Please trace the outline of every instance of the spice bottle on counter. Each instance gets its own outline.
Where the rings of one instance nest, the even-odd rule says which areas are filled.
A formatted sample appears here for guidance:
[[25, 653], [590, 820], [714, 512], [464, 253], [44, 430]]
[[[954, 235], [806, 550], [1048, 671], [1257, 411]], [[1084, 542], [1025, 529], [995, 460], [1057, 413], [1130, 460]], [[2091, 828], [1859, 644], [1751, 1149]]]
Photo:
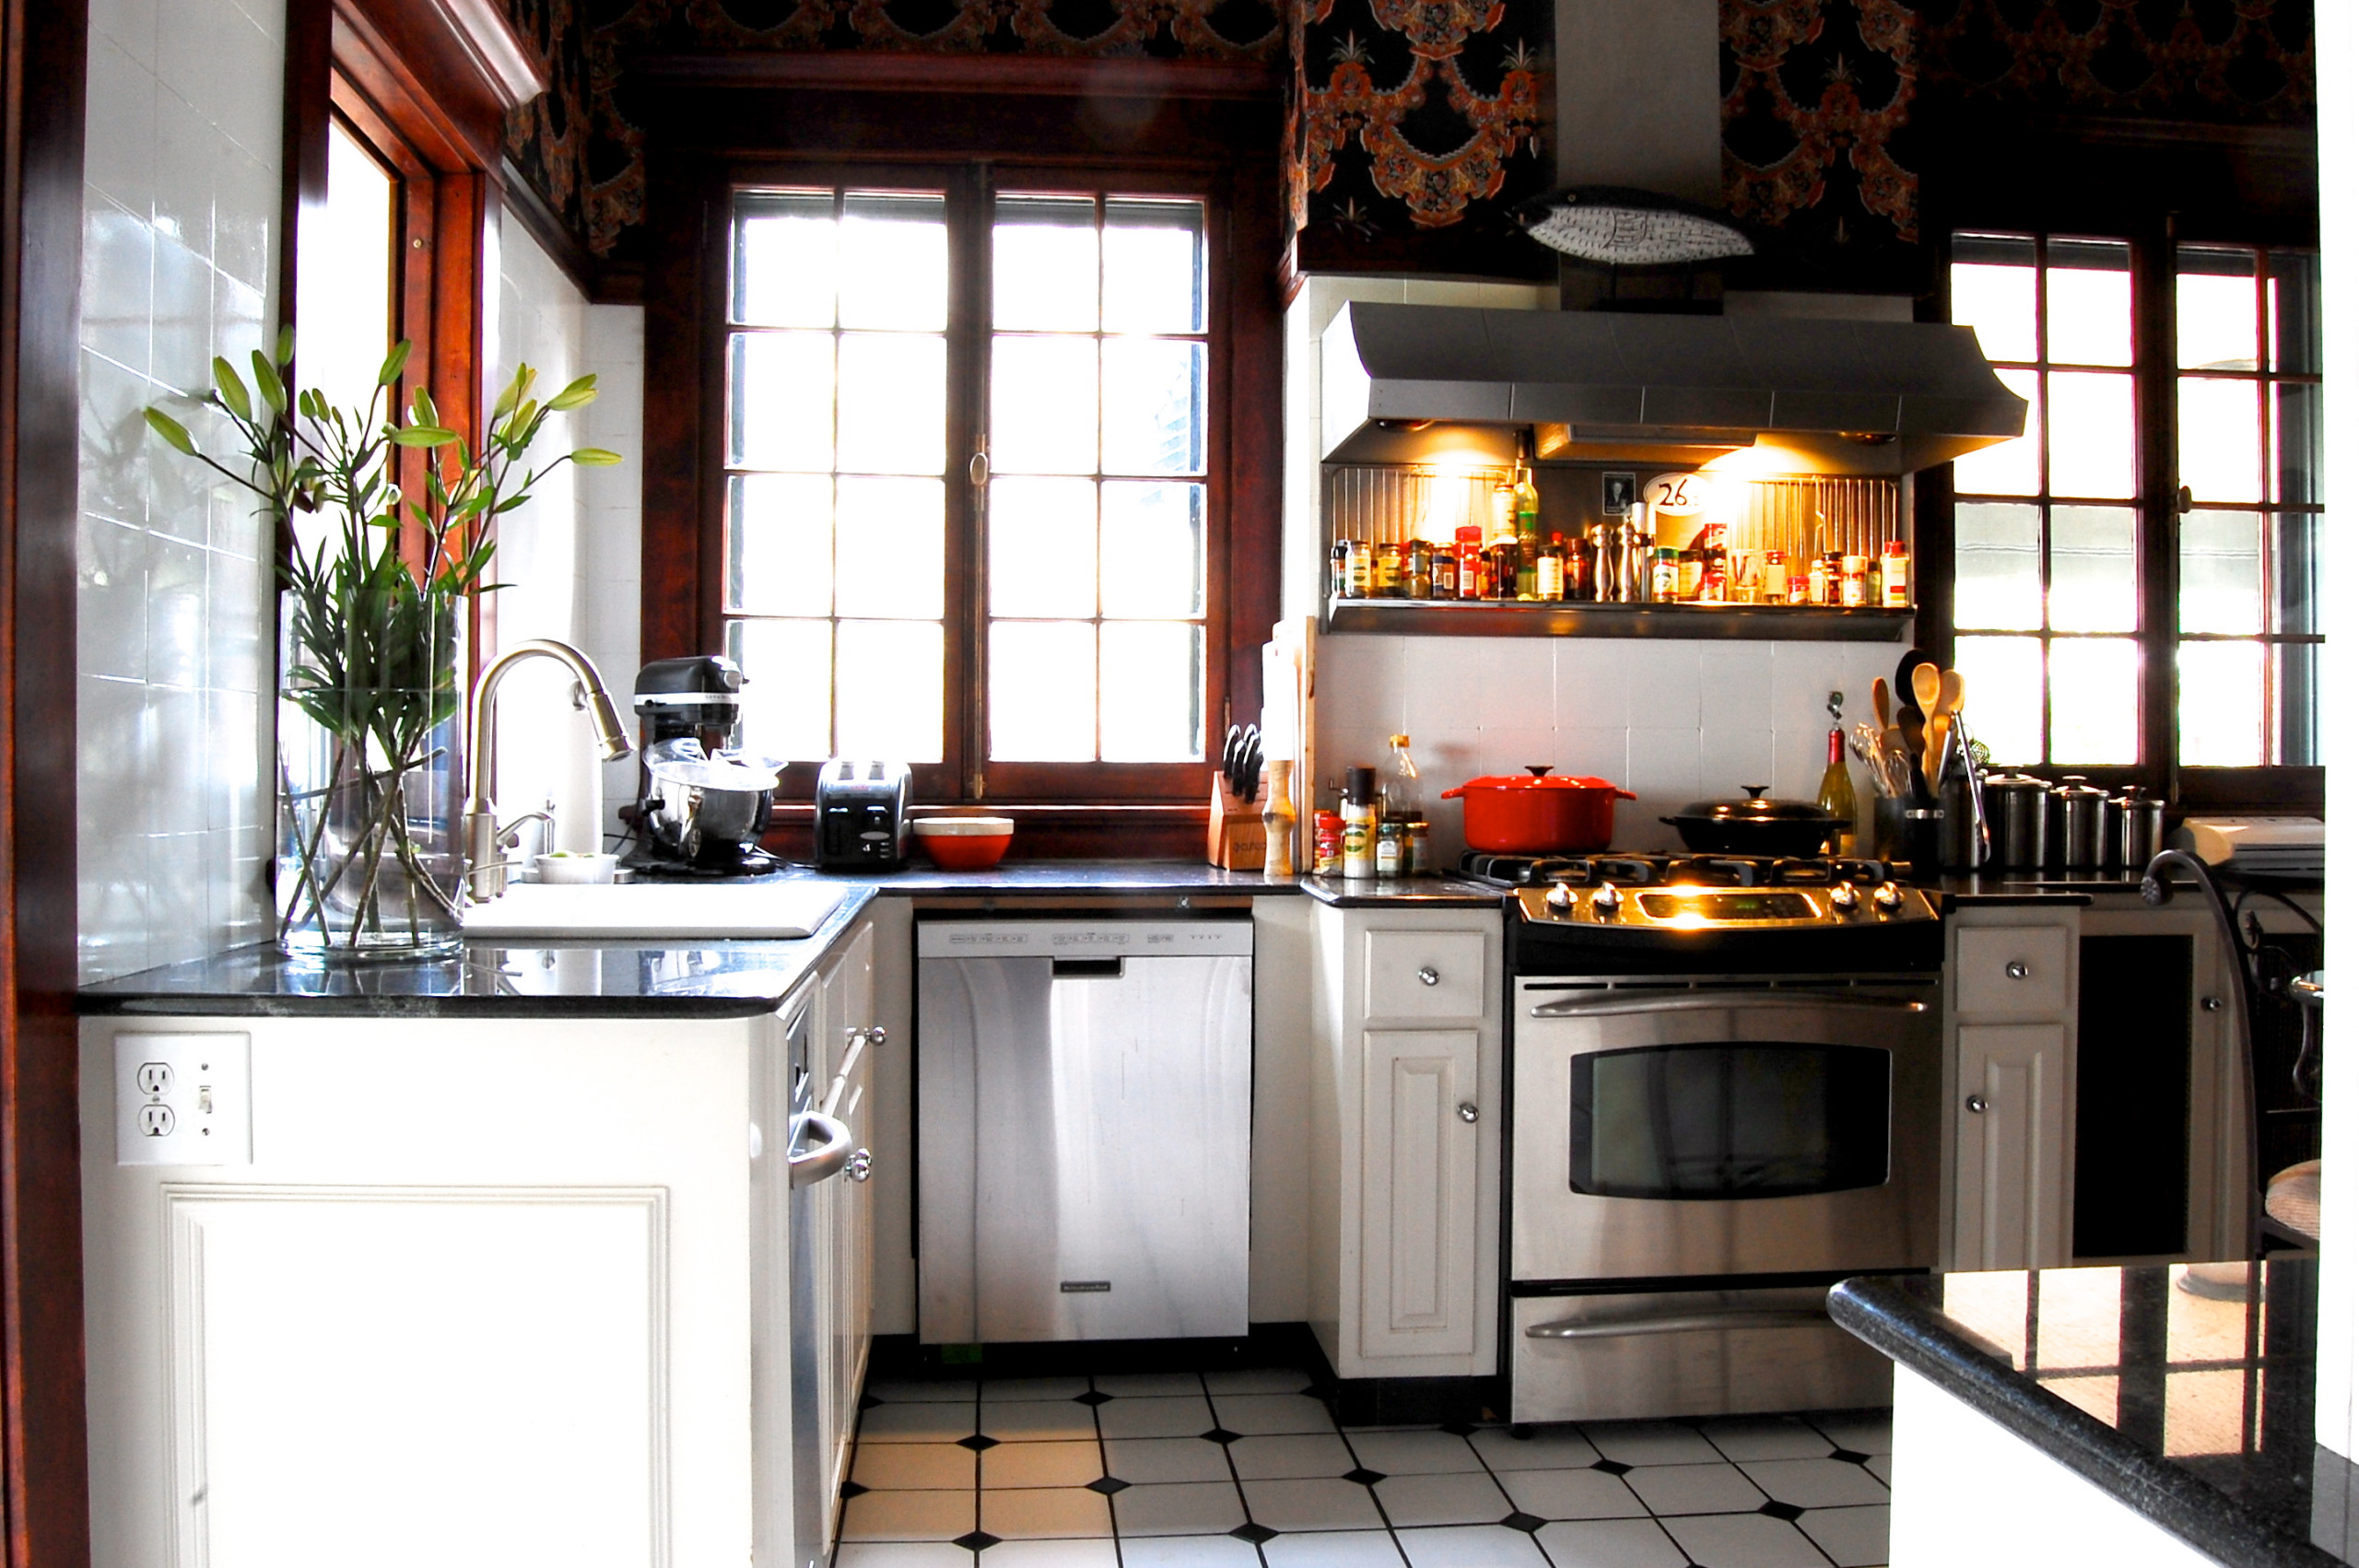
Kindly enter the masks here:
[[1321, 810], [1314, 813], [1312, 870], [1315, 875], [1332, 876], [1341, 874], [1344, 837], [1344, 820], [1340, 813]]
[[1907, 609], [1910, 603], [1910, 559], [1907, 544], [1898, 539], [1885, 543], [1883, 558], [1882, 604], [1887, 608]]
[[1391, 878], [1405, 874], [1403, 863], [1406, 858], [1406, 824], [1389, 820], [1378, 824], [1374, 875], [1379, 878]]
[[1374, 770], [1367, 766], [1355, 766], [1345, 769], [1343, 806], [1342, 874], [1348, 879], [1363, 879], [1375, 875], [1376, 829], [1378, 823]]

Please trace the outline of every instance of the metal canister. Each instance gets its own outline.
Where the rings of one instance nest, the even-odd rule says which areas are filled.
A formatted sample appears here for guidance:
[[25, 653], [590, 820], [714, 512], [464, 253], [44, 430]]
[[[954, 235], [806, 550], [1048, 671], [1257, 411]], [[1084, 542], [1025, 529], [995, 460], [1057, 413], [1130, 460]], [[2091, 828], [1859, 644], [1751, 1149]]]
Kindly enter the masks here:
[[1976, 871], [1989, 861], [1990, 847], [1983, 813], [1984, 802], [1969, 766], [1952, 769], [1939, 790], [1942, 812], [1939, 857], [1944, 869]]
[[2108, 804], [2117, 827], [2113, 856], [2123, 870], [2141, 872], [2161, 849], [2165, 805], [2161, 800], [2147, 797], [2142, 787], [2130, 786]]
[[2083, 776], [2065, 776], [2049, 794], [2051, 809], [2049, 864], [2071, 870], [2095, 870], [2103, 865], [2106, 790], [2089, 784]]
[[1990, 829], [1990, 863], [2006, 870], [2037, 870], [2047, 863], [2047, 836], [2049, 785], [2043, 779], [2029, 775], [1995, 775], [1983, 779], [1983, 794]]

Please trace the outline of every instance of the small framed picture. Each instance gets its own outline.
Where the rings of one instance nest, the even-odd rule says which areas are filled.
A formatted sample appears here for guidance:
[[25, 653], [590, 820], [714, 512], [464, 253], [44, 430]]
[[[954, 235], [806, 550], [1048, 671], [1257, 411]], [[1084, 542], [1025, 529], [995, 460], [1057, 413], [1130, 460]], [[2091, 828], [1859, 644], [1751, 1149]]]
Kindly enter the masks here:
[[1637, 498], [1637, 474], [1629, 472], [1607, 472], [1602, 475], [1602, 509], [1605, 517], [1625, 517]]

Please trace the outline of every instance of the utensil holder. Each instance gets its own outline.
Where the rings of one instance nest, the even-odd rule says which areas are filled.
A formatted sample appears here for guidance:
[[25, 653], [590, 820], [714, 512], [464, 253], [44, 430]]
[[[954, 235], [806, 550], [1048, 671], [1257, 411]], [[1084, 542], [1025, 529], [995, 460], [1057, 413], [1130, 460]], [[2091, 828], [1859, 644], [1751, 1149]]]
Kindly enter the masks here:
[[1889, 864], [1907, 862], [1908, 879], [1919, 883], [1937, 883], [1941, 875], [1941, 832], [1944, 813], [1940, 807], [1920, 807], [1907, 797], [1877, 797], [1874, 813], [1874, 858]]
[[1207, 864], [1225, 870], [1259, 872], [1262, 869], [1266, 849], [1266, 836], [1260, 802], [1244, 802], [1228, 788], [1225, 777], [1217, 772], [1214, 775], [1207, 835]]

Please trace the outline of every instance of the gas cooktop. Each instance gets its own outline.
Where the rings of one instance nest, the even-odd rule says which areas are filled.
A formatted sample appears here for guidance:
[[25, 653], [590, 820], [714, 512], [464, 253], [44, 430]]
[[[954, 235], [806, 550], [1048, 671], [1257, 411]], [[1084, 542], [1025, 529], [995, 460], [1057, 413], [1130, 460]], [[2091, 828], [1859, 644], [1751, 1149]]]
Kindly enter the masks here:
[[1907, 867], [1872, 860], [1839, 857], [1771, 857], [1719, 854], [1621, 851], [1564, 856], [1514, 855], [1468, 851], [1461, 861], [1463, 873], [1475, 879], [1508, 887], [1547, 886], [1559, 882], [1583, 887], [1608, 882], [1623, 886], [1677, 885], [1732, 887], [1827, 886], [1842, 882], [1869, 887], [1901, 879]]
[[1709, 930], [1835, 930], [1939, 920], [1939, 909], [1923, 891], [1906, 884], [1894, 864], [1872, 860], [1838, 857], [1794, 858], [1623, 851], [1557, 858], [1468, 853], [1461, 869], [1470, 877], [1513, 889], [1523, 921], [1549, 926], [1659, 932], [1667, 936]]

